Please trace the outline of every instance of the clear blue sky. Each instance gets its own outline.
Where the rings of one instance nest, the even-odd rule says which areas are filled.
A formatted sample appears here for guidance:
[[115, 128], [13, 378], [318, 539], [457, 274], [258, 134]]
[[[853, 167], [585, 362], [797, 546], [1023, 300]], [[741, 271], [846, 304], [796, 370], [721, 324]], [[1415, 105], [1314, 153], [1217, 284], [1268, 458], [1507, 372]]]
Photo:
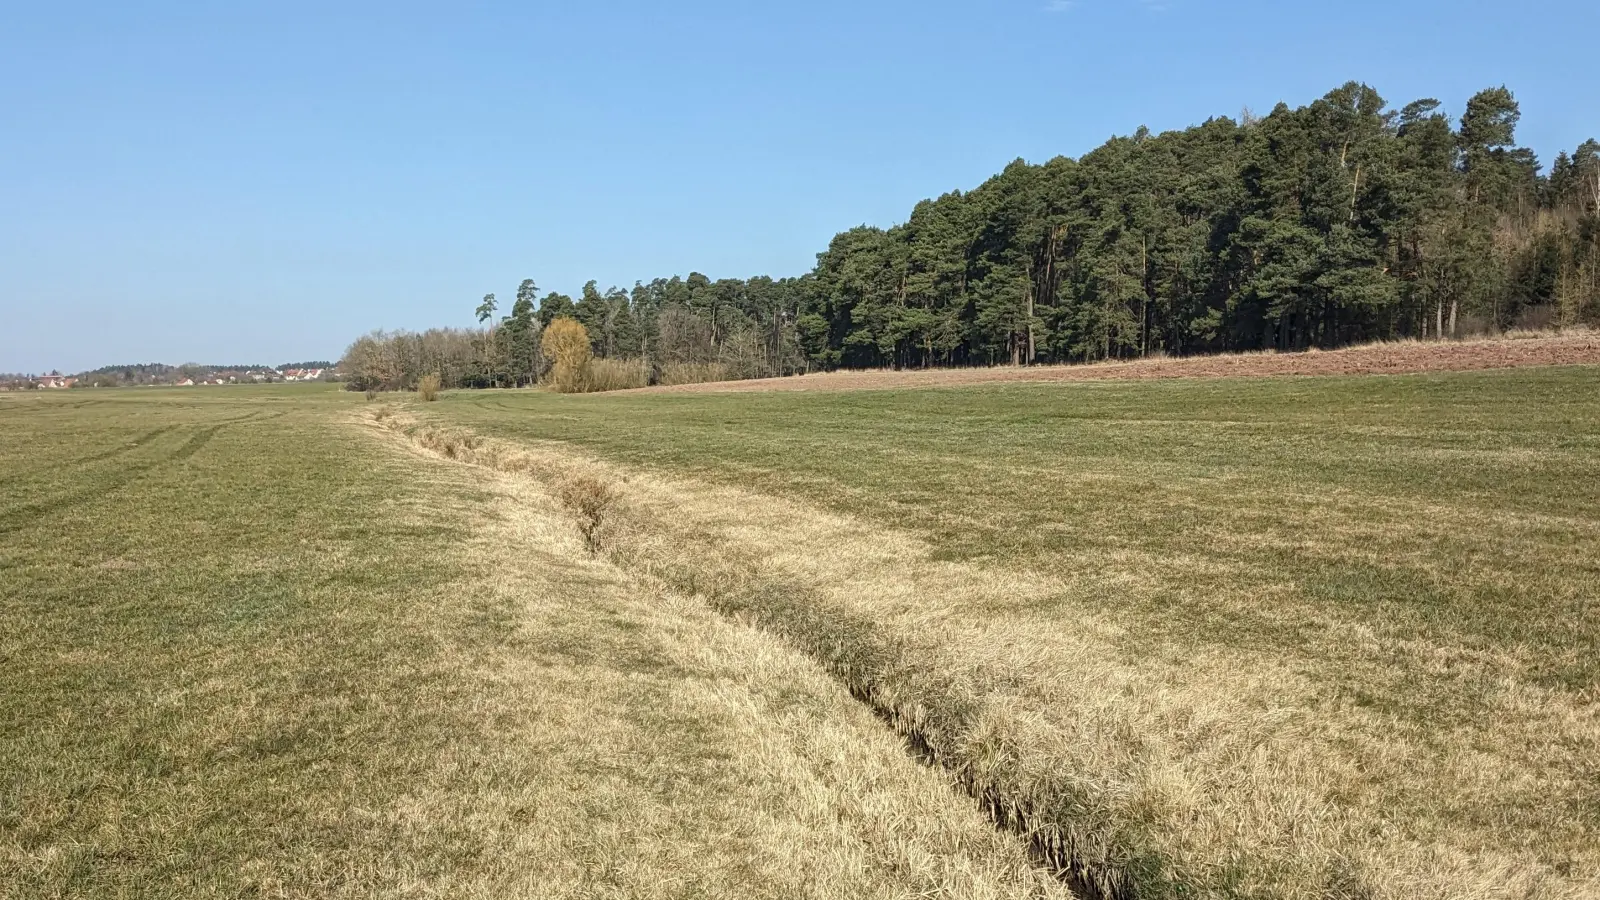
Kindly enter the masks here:
[[698, 270], [715, 277], [802, 274], [838, 229], [903, 220], [917, 199], [978, 184], [1012, 159], [1076, 155], [1144, 123], [1158, 131], [1284, 102], [1300, 105], [1351, 78], [1370, 82], [1394, 105], [1434, 95], [1455, 115], [1477, 88], [1507, 83], [1523, 105], [1520, 138], [1545, 160], [1600, 132], [1600, 95], [1592, 67], [1600, 4], [1527, 0], [1516, 3], [1352, 0], [1335, 5], [1259, 0], [986, 0], [755, 2], [258, 3], [2, 2], [0, 35], [0, 371], [76, 370], [126, 361], [276, 362], [337, 355], [367, 329], [465, 325], [485, 291], [507, 297], [524, 276], [560, 292]]

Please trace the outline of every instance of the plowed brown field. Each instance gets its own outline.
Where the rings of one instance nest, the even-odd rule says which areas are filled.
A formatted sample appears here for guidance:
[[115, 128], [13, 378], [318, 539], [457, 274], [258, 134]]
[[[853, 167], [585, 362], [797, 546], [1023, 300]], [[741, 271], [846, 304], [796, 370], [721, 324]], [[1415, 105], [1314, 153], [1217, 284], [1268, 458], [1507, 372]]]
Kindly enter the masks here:
[[1425, 373], [1523, 367], [1600, 364], [1600, 332], [1583, 332], [1515, 339], [1501, 338], [1439, 343], [1410, 341], [1363, 345], [1336, 350], [1289, 353], [1262, 352], [1179, 358], [1150, 358], [1128, 361], [1052, 366], [834, 372], [791, 377], [644, 388], [651, 392], [700, 392], [862, 390], [949, 386], [989, 383], [1052, 382], [1100, 380]]

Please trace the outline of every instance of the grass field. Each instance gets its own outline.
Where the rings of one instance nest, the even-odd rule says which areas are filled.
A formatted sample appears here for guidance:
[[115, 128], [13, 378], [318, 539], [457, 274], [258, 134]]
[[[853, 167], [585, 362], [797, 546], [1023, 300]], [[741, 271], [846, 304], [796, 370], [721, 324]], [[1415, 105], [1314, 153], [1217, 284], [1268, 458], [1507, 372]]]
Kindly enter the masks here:
[[361, 397], [317, 388], [227, 388], [0, 396], [0, 898], [162, 897], [1066, 897], [945, 775], [915, 763], [894, 736], [813, 661], [775, 638], [588, 554], [560, 503], [526, 479], [436, 461], [370, 424]]
[[602, 545], [622, 568], [648, 574], [808, 651], [1052, 862], [1075, 870], [1080, 888], [1116, 896], [1577, 898], [1600, 896], [1600, 367], [1582, 367], [1402, 376], [1116, 382], [843, 393], [563, 397], [534, 393], [459, 394], [408, 412], [412, 438], [446, 455], [535, 476], [587, 466], [623, 492]]
[[436, 404], [295, 386], [0, 396], [0, 897], [649, 897], [1600, 898], [1600, 366], [1403, 376], [1098, 382], [838, 393], [559, 395], [522, 391], [448, 394]]

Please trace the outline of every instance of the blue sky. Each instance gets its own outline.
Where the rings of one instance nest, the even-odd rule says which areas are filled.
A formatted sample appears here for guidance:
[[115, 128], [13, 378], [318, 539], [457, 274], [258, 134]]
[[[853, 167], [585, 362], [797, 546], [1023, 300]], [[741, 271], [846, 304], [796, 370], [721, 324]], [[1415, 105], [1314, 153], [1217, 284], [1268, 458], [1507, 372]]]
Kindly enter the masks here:
[[1571, 2], [1344, 2], [1336, 6], [1253, 0], [988, 0], [643, 3], [23, 2], [4, 0], [0, 15], [0, 371], [72, 370], [127, 361], [279, 362], [338, 355], [351, 339], [368, 329], [466, 325], [482, 293], [509, 295], [524, 276], [561, 292], [698, 270], [715, 277], [802, 274], [838, 229], [901, 221], [919, 198], [976, 185], [1011, 160], [1082, 154], [1114, 134], [1182, 127], [1208, 117], [1307, 102], [1352, 78], [1372, 83], [1394, 106], [1432, 95], [1457, 114], [1473, 91], [1505, 82], [1523, 103], [1519, 137], [1545, 160], [1600, 132], [1600, 100], [1590, 64], [1600, 5]]

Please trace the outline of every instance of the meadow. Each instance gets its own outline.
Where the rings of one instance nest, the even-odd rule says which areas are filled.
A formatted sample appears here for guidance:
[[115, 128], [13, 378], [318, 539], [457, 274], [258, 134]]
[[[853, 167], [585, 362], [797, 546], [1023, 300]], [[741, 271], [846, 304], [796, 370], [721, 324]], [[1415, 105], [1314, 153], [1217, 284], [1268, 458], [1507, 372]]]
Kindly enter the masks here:
[[619, 496], [599, 542], [606, 557], [803, 648], [1083, 894], [1109, 896], [1579, 898], [1600, 892], [1600, 368], [1577, 367], [1412, 375], [980, 386], [897, 391], [563, 396], [526, 392], [458, 393], [404, 410], [400, 432], [438, 454], [543, 481], [578, 466], [615, 485]]
[[364, 397], [323, 386], [107, 390], [0, 398], [0, 897], [578, 897], [1589, 898], [1600, 889], [1600, 366], [1405, 375], [1004, 384], [839, 392], [564, 395], [524, 390]]
[[909, 759], [902, 744], [815, 662], [778, 639], [589, 554], [560, 501], [522, 478], [439, 462], [374, 425], [361, 396], [314, 387], [120, 390], [0, 396], [0, 896], [6, 898], [183, 897], [1064, 897], [1068, 894], [942, 775]]

